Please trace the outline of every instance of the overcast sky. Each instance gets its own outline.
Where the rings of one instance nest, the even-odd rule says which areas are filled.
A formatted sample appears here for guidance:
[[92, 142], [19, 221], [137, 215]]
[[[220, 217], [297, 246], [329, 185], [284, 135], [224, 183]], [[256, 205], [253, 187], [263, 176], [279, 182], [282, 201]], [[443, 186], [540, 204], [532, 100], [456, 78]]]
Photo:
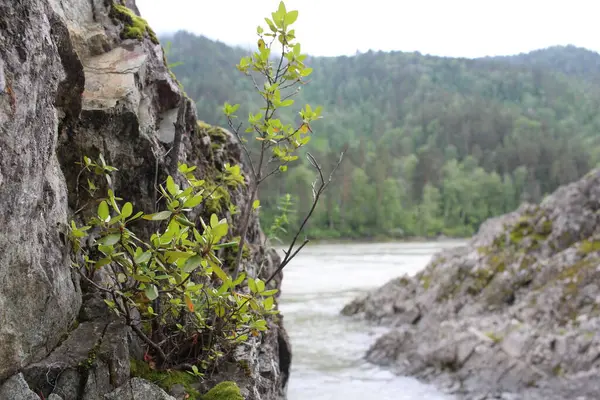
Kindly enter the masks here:
[[[286, 0], [288, 10], [295, 9], [300, 12], [296, 27], [296, 35], [305, 52], [314, 55], [328, 55], [353, 54], [357, 51], [380, 50], [416, 51], [443, 56], [476, 57], [488, 55], [509, 55], [555, 45], [572, 44], [600, 52], [600, 0], [369, 0], [365, 1], [339, 0]], [[277, 8], [278, 0], [136, 0], [140, 11], [157, 33], [162, 33], [186, 30], [231, 44], [256, 43], [256, 25], [264, 25], [264, 18]]]

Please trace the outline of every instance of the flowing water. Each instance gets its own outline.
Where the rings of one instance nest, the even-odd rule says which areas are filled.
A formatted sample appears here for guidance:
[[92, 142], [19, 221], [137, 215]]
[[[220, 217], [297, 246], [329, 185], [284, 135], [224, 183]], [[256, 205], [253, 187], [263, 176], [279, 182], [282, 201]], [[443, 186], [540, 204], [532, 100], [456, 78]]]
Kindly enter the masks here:
[[367, 363], [362, 359], [367, 349], [387, 328], [370, 326], [367, 322], [341, 316], [340, 311], [345, 304], [361, 293], [379, 286], [391, 279], [406, 273], [411, 275], [422, 269], [436, 252], [444, 248], [456, 246], [459, 242], [436, 242], [429, 243], [335, 244], [324, 244], [308, 246], [287, 266], [284, 275], [280, 305], [292, 344], [292, 370], [288, 391], [288, 400], [362, 400], [367, 399], [388, 400], [447, 400], [452, 398], [441, 393], [431, 386], [419, 382], [412, 378], [395, 376], [389, 372]]

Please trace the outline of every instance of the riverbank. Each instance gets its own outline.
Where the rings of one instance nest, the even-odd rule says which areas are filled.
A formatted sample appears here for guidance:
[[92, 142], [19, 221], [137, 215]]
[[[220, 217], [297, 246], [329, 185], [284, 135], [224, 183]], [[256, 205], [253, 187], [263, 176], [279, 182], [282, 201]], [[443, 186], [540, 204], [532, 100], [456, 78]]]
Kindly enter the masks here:
[[594, 171], [578, 182], [561, 188], [540, 205], [524, 205], [516, 212], [487, 221], [476, 236], [464, 246], [442, 252], [433, 259], [424, 270], [413, 276], [399, 277], [347, 304], [341, 313], [361, 317], [373, 323], [394, 327], [391, 331], [378, 338], [366, 353], [366, 359], [401, 375], [413, 376], [446, 388], [465, 399], [501, 398], [558, 400], [600, 398], [600, 388], [593, 379], [600, 371], [600, 224], [600, 171]]

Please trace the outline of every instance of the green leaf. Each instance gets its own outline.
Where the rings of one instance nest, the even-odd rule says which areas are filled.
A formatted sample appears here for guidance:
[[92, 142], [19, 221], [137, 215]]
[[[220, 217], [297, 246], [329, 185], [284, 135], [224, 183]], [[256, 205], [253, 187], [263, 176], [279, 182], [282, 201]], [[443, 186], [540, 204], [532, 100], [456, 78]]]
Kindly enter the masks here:
[[130, 202], [126, 202], [128, 203], [125, 203], [121, 211], [121, 216], [122, 214], [123, 218], [127, 218], [132, 215], [133, 211], [133, 207], [131, 203]]
[[186, 252], [178, 251], [168, 251], [165, 253], [165, 257], [166, 257], [168, 262], [173, 263], [182, 258], [186, 259], [191, 257], [193, 255], [191, 254]]
[[279, 6], [277, 12], [279, 15], [283, 16], [287, 13], [285, 5], [283, 1], [280, 1]]
[[170, 194], [174, 196], [179, 193], [179, 189], [178, 185], [176, 185], [172, 177], [170, 176], [168, 176], [166, 181], [167, 189]]
[[256, 279], [256, 284], [257, 292], [261, 293], [262, 292], [263, 292], [265, 288], [265, 284], [262, 280], [258, 279]]
[[144, 213], [141, 211], [138, 212], [128, 220], [131, 221], [132, 221], [137, 219], [142, 216], [143, 216]]
[[147, 251], [135, 256], [134, 260], [136, 264], [141, 264], [145, 263], [149, 261], [151, 257], [151, 253], [148, 251]]
[[232, 286], [234, 287], [238, 285], [243, 282], [246, 277], [246, 273], [244, 272], [242, 272], [234, 282], [233, 280]]
[[106, 201], [103, 201], [99, 204], [98, 209], [98, 215], [101, 221], [106, 222], [110, 219], [109, 210], [109, 209], [108, 205]]
[[300, 75], [303, 77], [305, 77], [311, 74], [313, 70], [312, 68], [305, 68], [300, 71]]
[[267, 324], [266, 320], [262, 319], [261, 319], [254, 321], [254, 325], [258, 327], [265, 327]]
[[269, 297], [265, 299], [263, 303], [264, 307], [266, 310], [270, 310], [272, 309], [274, 305], [274, 301], [273, 297]]
[[258, 208], [259, 208], [260, 204], [260, 200], [256, 199], [258, 200], [254, 200], [253, 204], [253, 208], [254, 210]]
[[267, 18], [265, 18], [265, 20], [267, 24], [271, 30], [273, 32], [277, 32], [277, 29], [275, 25], [271, 19]]
[[184, 216], [177, 216], [176, 218], [175, 216], [175, 221], [184, 226], [190, 227], [194, 227], [195, 225], [194, 223], [190, 221]]
[[248, 278], [248, 286], [250, 290], [252, 293], [256, 293], [258, 291], [257, 287], [256, 282], [253, 278]]
[[273, 289], [269, 290], [263, 291], [260, 293], [262, 296], [268, 297], [266, 296], [271, 296], [275, 295], [278, 291], [278, 289]]
[[215, 308], [215, 312], [219, 318], [220, 316], [221, 318], [225, 316], [225, 309], [222, 305], [218, 304]]
[[103, 237], [98, 240], [97, 242], [102, 245], [108, 246], [112, 246], [119, 242], [121, 238], [121, 234], [119, 233], [114, 233]]
[[[120, 214], [121, 212], [119, 208], [117, 202], [116, 204], [116, 199], [114, 193], [112, 189], [108, 189], [108, 194], [110, 202], [114, 210], [115, 210]], [[107, 176], [108, 178], [108, 175]]]
[[195, 255], [187, 259], [183, 267], [183, 271], [186, 273], [190, 273], [201, 265], [202, 259], [203, 258], [199, 255]]
[[217, 225], [216, 226], [212, 228], [212, 233], [214, 241], [215, 242], [217, 242], [223, 237], [227, 234], [228, 229], [228, 225], [225, 223]]
[[159, 295], [157, 287], [154, 285], [148, 285], [145, 289], [145, 291], [144, 291], [149, 300], [155, 300]]
[[202, 202], [203, 198], [203, 196], [199, 194], [198, 194], [193, 197], [190, 198], [185, 201], [183, 207], [186, 208], [193, 208], [200, 204]]
[[151, 279], [145, 275], [133, 274], [132, 277], [137, 281], [143, 283], [147, 283], [151, 282]]
[[218, 216], [217, 215], [213, 213], [210, 218], [210, 226], [214, 228], [215, 227], [219, 224]]
[[298, 16], [298, 12], [296, 9], [285, 14], [285, 16], [284, 21], [287, 26], [291, 25], [297, 20]]
[[102, 267], [103, 266], [110, 264], [111, 260], [110, 256], [99, 260], [94, 264], [96, 269], [98, 269]]
[[224, 282], [226, 282], [227, 281], [229, 277], [228, 276], [219, 266], [215, 265], [213, 265], [213, 272]]
[[127, 280], [127, 276], [123, 273], [118, 273], [117, 278], [120, 283], [125, 283]]
[[213, 246], [213, 249], [216, 250], [224, 248], [233, 247], [240, 244], [237, 242], [228, 242], [219, 244]]
[[164, 220], [168, 219], [172, 214], [172, 212], [167, 210], [152, 214], [144, 215], [143, 218], [147, 220], [154, 220], [152, 221]]

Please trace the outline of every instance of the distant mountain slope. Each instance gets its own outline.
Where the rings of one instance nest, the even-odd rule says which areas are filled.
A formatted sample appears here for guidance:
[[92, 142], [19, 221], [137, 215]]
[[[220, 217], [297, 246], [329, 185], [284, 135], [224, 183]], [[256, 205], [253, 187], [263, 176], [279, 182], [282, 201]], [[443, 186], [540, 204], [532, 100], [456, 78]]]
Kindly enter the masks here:
[[598, 84], [600, 81], [600, 54], [583, 48], [570, 45], [568, 46], [555, 46], [513, 56], [501, 57], [497, 57], [491, 58], [501, 61], [517, 65], [525, 65], [531, 67], [535, 67], [549, 69], [586, 80], [593, 80]]
[[[329, 192], [310, 228], [313, 235], [356, 237], [397, 234], [427, 236], [440, 234], [465, 235], [472, 233], [484, 219], [515, 209], [522, 200], [537, 201], [560, 185], [576, 180], [600, 161], [600, 86], [595, 83], [595, 61], [600, 55], [581, 49], [568, 47], [546, 49], [523, 55], [472, 60], [429, 56], [399, 52], [370, 52], [350, 57], [311, 57], [306, 61], [314, 70], [311, 81], [295, 100], [300, 104], [324, 105], [325, 119], [318, 124], [310, 149], [325, 165], [331, 164], [342, 147], [349, 146], [349, 151], [335, 184]], [[188, 93], [197, 103], [199, 118], [214, 124], [225, 124], [220, 110], [224, 101], [242, 103], [239, 116], [260, 106], [249, 82], [234, 68], [240, 58], [250, 52], [187, 33], [180, 32], [162, 40], [172, 42], [168, 62], [183, 62], [173, 69]], [[276, 200], [283, 192], [291, 192], [298, 200], [297, 211], [302, 212], [313, 173], [300, 163], [287, 173], [284, 183], [266, 187], [261, 194], [267, 223], [272, 216]]]

